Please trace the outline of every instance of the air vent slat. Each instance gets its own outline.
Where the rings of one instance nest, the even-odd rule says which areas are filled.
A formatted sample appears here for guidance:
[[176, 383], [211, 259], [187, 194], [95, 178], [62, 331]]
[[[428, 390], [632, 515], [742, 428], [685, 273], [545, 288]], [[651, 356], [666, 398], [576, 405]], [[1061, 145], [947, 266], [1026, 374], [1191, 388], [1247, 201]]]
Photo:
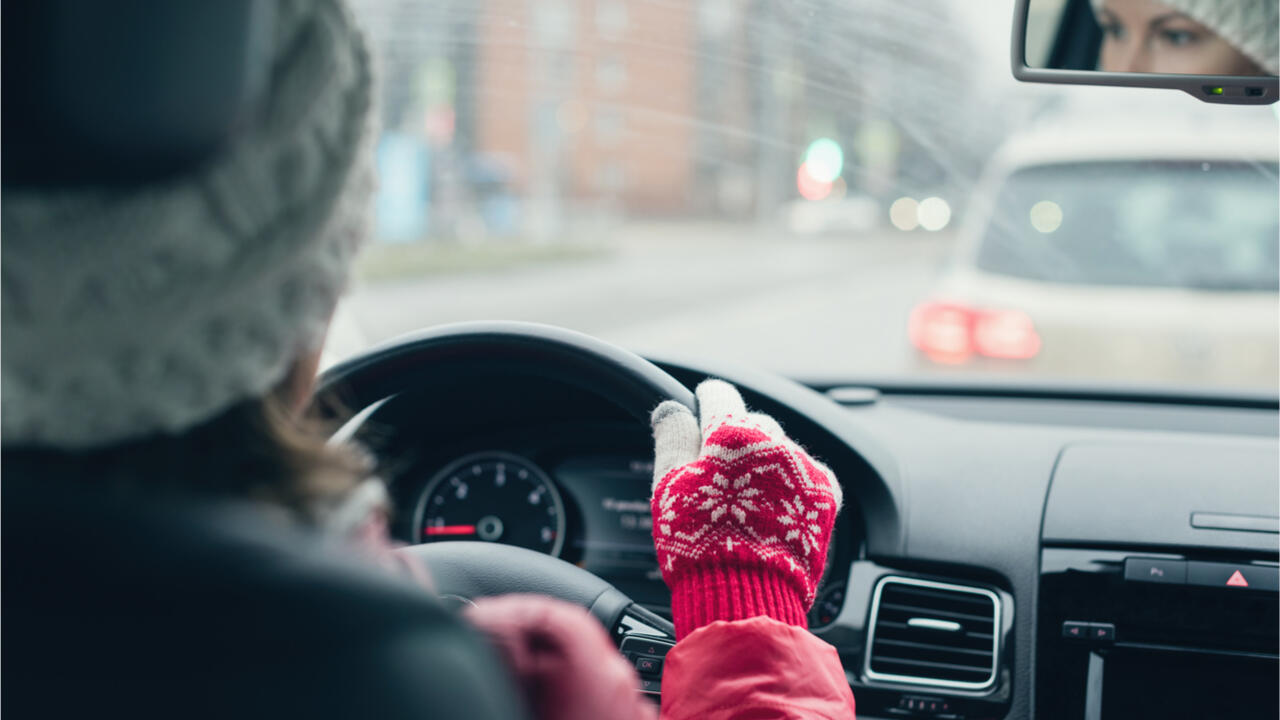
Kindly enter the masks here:
[[986, 616], [946, 611], [919, 605], [906, 605], [898, 603], [882, 603], [880, 607], [882, 612], [892, 611], [897, 613], [901, 613], [909, 617], [921, 616], [934, 617], [957, 620], [967, 620], [982, 623], [992, 623], [991, 615]]
[[[981, 689], [992, 685], [997, 674], [998, 648], [995, 639], [1000, 620], [999, 598], [992, 592], [972, 587], [905, 578], [882, 578], [875, 591], [865, 672], [870, 679], [947, 687]], [[931, 624], [919, 620], [940, 621]]]
[[888, 664], [927, 668], [934, 668], [955, 671], [961, 673], [975, 673], [980, 677], [985, 677], [986, 673], [984, 669], [971, 666], [949, 663], [902, 658], [884, 657], [881, 662]]
[[894, 597], [920, 596], [928, 597], [941, 601], [935, 604], [945, 608], [949, 605], [967, 605], [979, 608], [989, 608], [990, 604], [989, 600], [981, 596], [971, 596], [943, 591], [938, 591], [921, 588], [901, 586], [897, 586], [885, 592]]
[[992, 648], [992, 642], [990, 634], [983, 637], [972, 637], [965, 633], [948, 634], [944, 637], [939, 637], [939, 633], [911, 628], [895, 622], [892, 627], [888, 622], [882, 621], [877, 625], [876, 640], [894, 640], [946, 645], [951, 647], [976, 650], [990, 653]]
[[982, 657], [990, 657], [992, 653], [989, 645], [986, 650], [951, 647], [940, 644], [876, 638], [877, 645], [889, 645], [900, 647], [916, 648], [940, 652], [964, 654]]
[[[971, 639], [985, 641], [985, 647], [990, 647], [993, 636], [991, 632], [973, 632], [965, 631], [964, 636]], [[910, 627], [904, 622], [898, 622], [881, 619], [878, 625], [883, 628], [899, 629], [911, 632], [916, 632], [916, 630]]]

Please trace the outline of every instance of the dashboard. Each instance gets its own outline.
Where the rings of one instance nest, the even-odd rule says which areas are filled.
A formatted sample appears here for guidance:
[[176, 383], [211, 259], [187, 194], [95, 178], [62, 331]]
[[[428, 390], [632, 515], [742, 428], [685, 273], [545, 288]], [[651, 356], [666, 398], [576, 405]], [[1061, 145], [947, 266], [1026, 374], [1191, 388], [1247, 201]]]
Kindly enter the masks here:
[[[619, 420], [613, 422], [512, 425], [500, 431], [492, 428], [477, 434], [460, 433], [459, 446], [469, 450], [457, 455], [429, 452], [402, 463], [390, 482], [397, 511], [394, 533], [397, 540], [411, 544], [474, 540], [519, 546], [568, 561], [604, 579], [650, 611], [670, 620], [670, 598], [659, 571], [653, 543], [649, 500], [653, 469], [651, 450], [636, 443], [648, 440], [634, 422]], [[847, 513], [838, 524], [829, 547], [827, 569], [809, 620], [811, 628], [829, 625], [842, 608], [847, 572], [861, 540], [857, 517]]]
[[[1280, 538], [1280, 409], [1274, 397], [1224, 397], [870, 383], [859, 387], [800, 383], [752, 369], [655, 360], [688, 387], [711, 375], [738, 385], [749, 405], [777, 418], [789, 434], [830, 466], [845, 486], [846, 506], [838, 520], [824, 581], [809, 629], [837, 649], [863, 718], [929, 717], [956, 718], [1277, 717]], [[363, 422], [358, 437], [377, 454], [397, 505], [395, 535], [407, 543], [478, 539], [522, 545], [587, 568], [656, 614], [669, 616], [669, 601], [648, 538], [651, 441], [646, 427], [587, 389], [504, 372], [462, 383], [452, 378], [424, 379], [421, 387], [386, 400]]]

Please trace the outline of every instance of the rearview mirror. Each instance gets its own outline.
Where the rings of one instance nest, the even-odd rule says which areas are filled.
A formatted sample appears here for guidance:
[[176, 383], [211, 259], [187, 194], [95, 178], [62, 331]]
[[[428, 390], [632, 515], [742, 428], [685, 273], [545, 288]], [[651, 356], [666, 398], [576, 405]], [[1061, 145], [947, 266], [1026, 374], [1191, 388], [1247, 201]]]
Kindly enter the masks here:
[[1236, 104], [1268, 104], [1277, 102], [1280, 59], [1280, 0], [1018, 0], [1014, 18], [1012, 60], [1014, 77], [1025, 82], [1180, 89], [1209, 102]]

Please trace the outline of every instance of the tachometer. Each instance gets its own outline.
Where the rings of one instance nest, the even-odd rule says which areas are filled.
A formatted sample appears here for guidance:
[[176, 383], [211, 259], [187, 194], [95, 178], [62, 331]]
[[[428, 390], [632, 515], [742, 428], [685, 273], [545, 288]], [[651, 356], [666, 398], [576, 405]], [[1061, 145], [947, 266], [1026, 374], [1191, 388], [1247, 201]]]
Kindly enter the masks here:
[[463, 457], [449, 464], [427, 482], [417, 504], [414, 536], [419, 543], [453, 540], [476, 540], [514, 545], [558, 556], [563, 545], [565, 525], [565, 512], [560, 496], [550, 479], [533, 463], [516, 455], [499, 452], [484, 452]]

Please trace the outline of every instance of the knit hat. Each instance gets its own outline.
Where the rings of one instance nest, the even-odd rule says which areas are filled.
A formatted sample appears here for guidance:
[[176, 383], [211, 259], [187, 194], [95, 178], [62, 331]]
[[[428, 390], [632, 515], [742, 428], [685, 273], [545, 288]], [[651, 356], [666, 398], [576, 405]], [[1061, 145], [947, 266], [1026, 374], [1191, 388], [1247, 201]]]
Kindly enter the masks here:
[[[1173, 10], [1179, 11], [1213, 31], [1268, 73], [1274, 75], [1280, 74], [1280, 3], [1275, 0], [1158, 0]], [[1091, 0], [1095, 13], [1099, 12], [1107, 0]]]
[[19, 191], [4, 194], [2, 212], [4, 239], [0, 315], [3, 338], [3, 380], [0, 427], [3, 444], [81, 449], [162, 433], [179, 433], [279, 384], [298, 355], [321, 345], [327, 320], [346, 281], [348, 264], [367, 232], [372, 188], [373, 85], [368, 47], [341, 0], [283, 0], [277, 4], [269, 82], [259, 114], [212, 161], [176, 181], [129, 190]]

